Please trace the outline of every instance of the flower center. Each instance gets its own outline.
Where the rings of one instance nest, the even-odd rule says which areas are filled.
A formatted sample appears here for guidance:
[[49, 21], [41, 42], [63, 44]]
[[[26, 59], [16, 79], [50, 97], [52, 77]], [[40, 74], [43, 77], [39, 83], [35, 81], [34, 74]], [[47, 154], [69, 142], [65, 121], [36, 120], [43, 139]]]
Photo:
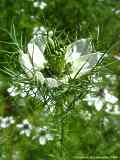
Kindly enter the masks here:
[[25, 129], [29, 129], [29, 125], [28, 124], [24, 124], [23, 128]]

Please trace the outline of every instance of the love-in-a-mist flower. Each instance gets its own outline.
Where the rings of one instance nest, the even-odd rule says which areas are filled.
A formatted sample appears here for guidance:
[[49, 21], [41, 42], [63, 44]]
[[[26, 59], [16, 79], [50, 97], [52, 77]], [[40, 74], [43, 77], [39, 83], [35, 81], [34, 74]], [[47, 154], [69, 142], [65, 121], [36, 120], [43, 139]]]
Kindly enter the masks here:
[[38, 2], [40, 1], [35, 1], [33, 4], [34, 7], [36, 8], [40, 8], [42, 11], [47, 5], [44, 1]]
[[71, 72], [70, 74], [71, 78], [73, 78], [77, 75], [78, 77], [83, 75], [90, 71], [98, 62], [102, 56], [104, 54], [100, 52], [93, 52], [94, 47], [93, 47], [90, 39], [81, 39], [79, 40], [78, 40], [69, 45], [68, 45], [66, 54], [65, 55], [65, 60], [68, 65], [69, 63], [71, 68]]
[[0, 117], [0, 128], [8, 128], [10, 125], [15, 123], [15, 121], [13, 117], [11, 116], [6, 117], [2, 118], [4, 117]]
[[43, 126], [41, 129], [41, 127], [36, 129], [37, 135], [32, 138], [34, 139], [38, 139], [38, 140], [40, 144], [40, 145], [44, 145], [48, 142], [46, 141], [52, 141], [54, 139], [52, 134], [49, 133], [48, 128], [49, 127]]
[[[104, 105], [108, 106], [106, 105], [109, 104], [116, 105], [116, 104], [118, 100], [118, 98], [110, 93], [107, 89], [101, 89], [97, 87], [93, 87], [95, 88], [92, 88], [92, 91], [96, 92], [96, 94], [88, 93], [85, 98], [84, 100], [87, 101], [88, 105], [90, 106], [94, 105], [97, 111], [100, 111], [103, 107]], [[106, 110], [107, 112], [107, 109]]]
[[20, 134], [23, 135], [23, 134], [27, 136], [28, 138], [30, 135], [32, 130], [32, 126], [26, 118], [25, 120], [22, 120], [24, 121], [20, 124], [17, 124], [16, 127], [20, 129]]

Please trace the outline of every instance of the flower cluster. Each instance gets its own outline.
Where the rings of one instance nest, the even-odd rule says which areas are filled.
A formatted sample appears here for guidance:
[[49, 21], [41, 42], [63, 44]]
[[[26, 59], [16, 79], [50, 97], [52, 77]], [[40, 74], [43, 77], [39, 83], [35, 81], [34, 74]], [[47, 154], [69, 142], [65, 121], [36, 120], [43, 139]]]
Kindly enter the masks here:
[[[30, 122], [26, 119], [25, 119], [22, 121], [23, 122], [15, 125], [18, 130], [20, 131], [20, 135], [24, 135], [28, 137], [33, 136], [31, 135], [33, 130], [35, 131], [35, 135], [31, 138], [34, 140], [36, 140], [37, 139], [41, 145], [45, 145], [47, 142], [48, 141], [52, 141], [54, 139], [52, 134], [49, 133], [48, 128], [47, 126], [40, 127], [36, 127], [30, 124]], [[15, 121], [13, 117], [11, 116], [7, 116], [9, 117], [0, 117], [0, 128], [3, 129], [10, 127], [13, 124], [15, 124]]]
[[30, 137], [33, 129], [35, 132], [35, 134], [32, 138], [32, 140], [36, 140], [37, 139], [41, 145], [45, 145], [47, 142], [48, 141], [52, 141], [53, 139], [53, 135], [48, 132], [48, 127], [46, 126], [41, 127], [43, 128], [39, 127], [40, 128], [32, 126], [27, 119], [24, 119], [22, 123], [16, 125], [16, 127], [20, 129], [20, 135], [27, 135], [25, 136]]

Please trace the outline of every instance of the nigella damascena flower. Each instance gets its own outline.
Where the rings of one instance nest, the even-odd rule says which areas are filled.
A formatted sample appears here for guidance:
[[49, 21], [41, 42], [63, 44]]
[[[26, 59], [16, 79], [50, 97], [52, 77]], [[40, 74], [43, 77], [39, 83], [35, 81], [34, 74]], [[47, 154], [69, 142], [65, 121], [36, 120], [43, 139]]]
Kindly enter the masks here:
[[[118, 98], [110, 93], [110, 91], [109, 91], [105, 88], [106, 89], [95, 87], [97, 88], [93, 87], [95, 88], [92, 88], [92, 91], [96, 92], [96, 94], [92, 94], [88, 93], [85, 98], [84, 100], [87, 101], [88, 105], [90, 106], [94, 105], [97, 111], [99, 111], [104, 107], [102, 106], [106, 105], [106, 110], [108, 113], [110, 109], [107, 109], [108, 107], [112, 105], [113, 107], [113, 105], [116, 106], [117, 102], [118, 102]], [[115, 111], [116, 110], [112, 111], [112, 113], [113, 113], [117, 112]], [[115, 107], [113, 108], [115, 109]]]
[[40, 145], [45, 145], [48, 141], [52, 141], [54, 139], [52, 134], [50, 132], [49, 134], [48, 127], [44, 126], [43, 127], [37, 128], [36, 127], [36, 131], [37, 135], [33, 137], [33, 139], [37, 139], [39, 141]]
[[32, 126], [26, 118], [25, 120], [22, 120], [24, 121], [20, 124], [17, 124], [16, 127], [20, 129], [20, 134], [23, 135], [23, 134], [27, 136], [28, 138], [30, 135], [32, 130]]
[[0, 117], [0, 128], [8, 128], [10, 125], [15, 123], [15, 121], [13, 117], [11, 116], [6, 117], [2, 118], [4, 117]]

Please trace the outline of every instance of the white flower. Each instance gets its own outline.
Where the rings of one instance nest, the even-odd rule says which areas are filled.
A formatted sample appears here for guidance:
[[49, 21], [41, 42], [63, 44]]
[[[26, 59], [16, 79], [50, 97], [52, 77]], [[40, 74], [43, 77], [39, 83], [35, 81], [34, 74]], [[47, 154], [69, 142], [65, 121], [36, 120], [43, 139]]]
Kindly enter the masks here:
[[42, 1], [40, 2], [37, 1], [33, 3], [33, 5], [36, 9], [37, 7], [40, 8], [42, 10], [48, 5], [46, 3]]
[[28, 121], [26, 118], [25, 120], [22, 120], [24, 121], [20, 124], [17, 124], [16, 127], [21, 129], [20, 133], [21, 135], [24, 134], [28, 137], [30, 136], [32, 130], [32, 126]]
[[42, 11], [47, 5], [46, 3], [42, 1], [40, 4], [40, 6], [39, 6]]
[[10, 126], [10, 125], [15, 123], [15, 121], [12, 116], [8, 116], [10, 117], [3, 117], [5, 118], [0, 117], [0, 128], [6, 128]]
[[45, 126], [41, 128], [37, 128], [36, 130], [38, 134], [38, 135], [33, 138], [34, 140], [36, 137], [41, 145], [45, 145], [47, 142], [48, 141], [52, 141], [53, 139], [53, 135], [49, 133], [48, 132], [48, 128]]
[[93, 95], [88, 93], [84, 99], [86, 102], [87, 100], [88, 105], [90, 106], [94, 105], [97, 111], [100, 111], [105, 104], [106, 106], [106, 112], [109, 112], [112, 108], [113, 103], [115, 106], [118, 100], [118, 98], [109, 93], [110, 92], [106, 89], [102, 90], [104, 89], [95, 88], [95, 87], [90, 90], [96, 92], [96, 95]]
[[71, 64], [71, 68], [72, 72], [70, 75], [73, 79], [74, 77], [78, 72], [78, 76], [81, 76], [85, 74], [91, 70], [97, 63], [100, 59], [102, 57], [103, 53], [97, 52], [93, 53], [93, 51], [92, 53], [93, 47], [91, 43], [90, 39], [82, 39], [78, 40], [74, 42], [67, 47], [67, 51], [65, 55], [65, 57], [66, 63], [70, 63]]

